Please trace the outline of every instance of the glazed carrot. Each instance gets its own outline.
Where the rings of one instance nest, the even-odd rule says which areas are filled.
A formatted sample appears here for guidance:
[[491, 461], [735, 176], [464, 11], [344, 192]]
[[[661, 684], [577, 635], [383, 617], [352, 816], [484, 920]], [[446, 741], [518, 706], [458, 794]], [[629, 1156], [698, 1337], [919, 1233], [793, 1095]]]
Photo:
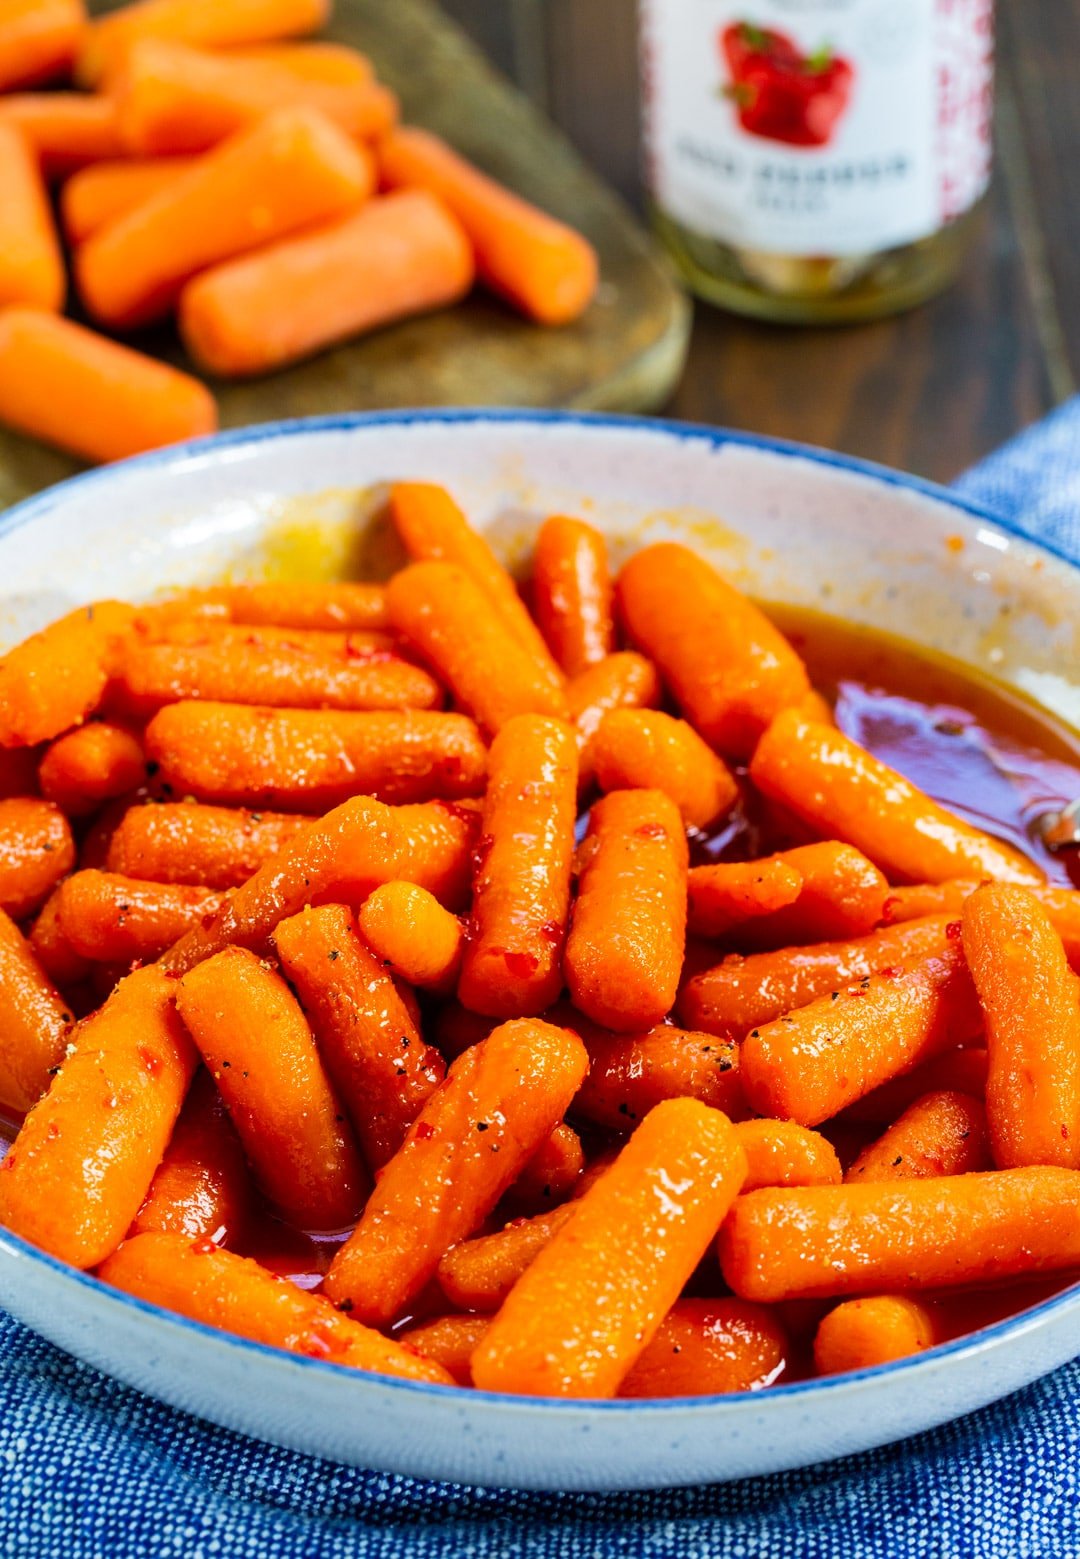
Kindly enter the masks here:
[[960, 947], [953, 945], [943, 952], [866, 977], [860, 982], [750, 1031], [742, 1046], [742, 1081], [749, 1102], [760, 1114], [792, 1119], [805, 1126], [817, 1126], [886, 1080], [978, 1033], [981, 1017]]
[[82, 243], [94, 233], [172, 185], [177, 177], [187, 172], [194, 164], [195, 158], [155, 158], [98, 162], [82, 168], [65, 181], [60, 194], [60, 208], [64, 232], [71, 246]]
[[767, 919], [798, 900], [804, 885], [802, 874], [781, 855], [755, 860], [719, 863], [692, 868], [688, 878], [688, 931], [698, 937], [721, 938], [737, 932], [742, 939], [755, 918]]
[[533, 559], [532, 596], [537, 623], [558, 665], [571, 678], [604, 660], [614, 649], [613, 591], [609, 572], [605, 536], [580, 520], [555, 515], [544, 522], [537, 535]]
[[0, 313], [0, 420], [29, 435], [91, 461], [110, 461], [216, 431], [217, 411], [213, 396], [199, 381], [168, 364], [110, 340], [70, 320], [32, 309], [9, 309]]
[[490, 1318], [480, 1315], [447, 1315], [406, 1329], [396, 1334], [402, 1343], [423, 1357], [445, 1369], [458, 1386], [471, 1386], [470, 1357], [487, 1330]]
[[64, 815], [50, 802], [33, 798], [11, 798], [0, 802], [0, 908], [16, 919], [22, 918], [40, 905], [74, 864], [75, 848], [70, 828]]
[[577, 790], [577, 749], [573, 729], [565, 723], [540, 716], [520, 715], [503, 724], [490, 749], [488, 785], [483, 804], [480, 842], [475, 860], [470, 933], [465, 946], [457, 997], [464, 1006], [488, 1016], [536, 1016], [557, 998], [563, 986], [562, 957], [569, 912]]
[[891, 887], [882, 910], [882, 923], [889, 925], [927, 916], [944, 914], [959, 919], [966, 900], [979, 885], [979, 879], [952, 879], [937, 883], [921, 883]]
[[576, 1131], [562, 1121], [523, 1168], [509, 1193], [515, 1204], [534, 1203], [541, 1207], [575, 1192], [585, 1168], [585, 1156], [581, 1141]]
[[845, 1122], [866, 1122], [881, 1126], [891, 1124], [928, 1093], [956, 1092], [982, 1099], [985, 1093], [988, 1066], [986, 1050], [976, 1046], [953, 1049], [882, 1085], [852, 1105], [844, 1114]]
[[[22, 304], [57, 312], [63, 308], [67, 286], [64, 265], [47, 195], [31, 151], [18, 129], [6, 125], [0, 117], [0, 307]], [[0, 416], [6, 415], [0, 402]]]
[[185, 281], [199, 271], [314, 223], [328, 221], [359, 205], [372, 191], [374, 176], [370, 156], [321, 115], [299, 108], [278, 110], [210, 152], [175, 183], [89, 238], [76, 255], [76, 271], [82, 299], [93, 316], [114, 327], [131, 327], [162, 315], [174, 304]]
[[958, 1091], [941, 1091], [926, 1094], [909, 1106], [882, 1136], [862, 1150], [843, 1178], [851, 1182], [892, 1180], [965, 1174], [994, 1168], [990, 1152], [986, 1109], [979, 1099]]
[[815, 829], [856, 845], [892, 879], [915, 881], [941, 881], [972, 874], [1021, 883], [1040, 883], [1044, 875], [1016, 850], [958, 818], [834, 727], [815, 724], [791, 710], [778, 716], [760, 740], [750, 765], [751, 780], [767, 797], [782, 803]]
[[282, 968], [303, 1003], [325, 1065], [343, 1099], [367, 1165], [377, 1171], [398, 1151], [410, 1126], [445, 1075], [445, 1066], [438, 1052], [426, 1045], [391, 977], [357, 935], [352, 913], [340, 904], [308, 909], [279, 923], [271, 939]]
[[660, 702], [661, 690], [658, 674], [652, 662], [632, 650], [614, 653], [570, 679], [566, 690], [570, 716], [579, 733], [582, 780], [592, 776], [592, 741], [605, 715], [613, 709], [654, 707]]
[[143, 969], [121, 981], [102, 1007], [73, 1031], [71, 1048], [44, 1098], [30, 1111], [0, 1168], [0, 1224], [50, 1253], [80, 1268], [96, 1267], [120, 1243], [136, 1215], [164, 1153], [196, 1064], [196, 1053], [172, 1006], [175, 983], [155, 969]]
[[654, 660], [687, 719], [709, 745], [728, 756], [747, 757], [761, 733], [778, 712], [804, 697], [809, 686], [805, 667], [788, 642], [758, 608], [730, 585], [710, 564], [682, 545], [662, 542], [639, 551], [624, 566], [616, 583], [619, 608], [631, 641]]
[[219, 1248], [211, 1239], [192, 1240], [182, 1233], [150, 1232], [131, 1238], [106, 1262], [99, 1276], [106, 1282], [139, 1298], [217, 1328], [301, 1355], [380, 1374], [432, 1384], [453, 1384], [452, 1377], [436, 1364], [336, 1311], [326, 1300], [276, 1276], [255, 1261]]
[[774, 1383], [784, 1368], [790, 1348], [782, 1322], [771, 1309], [731, 1299], [678, 1299], [662, 1322], [656, 1334], [617, 1392], [621, 1398], [680, 1397], [755, 1390]]
[[648, 1028], [666, 1015], [674, 1002], [684, 952], [687, 848], [681, 817], [670, 799], [657, 790], [613, 791], [592, 808], [582, 849], [578, 894], [572, 912], [564, 959], [566, 980], [574, 1005], [593, 1021], [622, 1033]]
[[923, 1352], [941, 1340], [941, 1330], [935, 1307], [902, 1295], [882, 1295], [845, 1301], [829, 1312], [819, 1325], [814, 1341], [814, 1364], [819, 1375], [829, 1375], [872, 1367]]
[[422, 655], [484, 729], [493, 734], [514, 715], [530, 713], [565, 718], [567, 711], [566, 694], [492, 610], [491, 598], [465, 569], [456, 564], [436, 560], [416, 563], [394, 575], [386, 593], [393, 625]]
[[308, 1023], [284, 980], [245, 948], [230, 947], [188, 972], [176, 987], [176, 1006], [218, 1087], [258, 1179], [271, 1201], [303, 1228], [336, 1229], [350, 1222], [361, 1204], [365, 1188], [364, 1173], [338, 1099], [323, 1068]]
[[71, 1011], [42, 968], [32, 948], [8, 915], [0, 911], [0, 1104], [22, 1114], [46, 1092], [52, 1072], [63, 1059], [73, 1018]]
[[472, 1013], [453, 1000], [442, 1002], [435, 1014], [431, 1029], [432, 1037], [436, 1046], [447, 1061], [452, 1061], [465, 1051], [487, 1037], [498, 1024], [498, 1020]]
[[163, 707], [145, 728], [146, 755], [159, 765], [161, 779], [176, 792], [214, 803], [322, 812], [360, 793], [395, 803], [474, 796], [483, 789], [487, 753], [473, 721], [464, 715], [429, 711], [365, 712], [270, 708], [208, 701], [179, 701]]
[[843, 1177], [836, 1151], [826, 1138], [791, 1121], [770, 1119], [744, 1121], [736, 1126], [736, 1135], [747, 1157], [748, 1171], [743, 1188], [744, 1193], [767, 1186], [799, 1186], [840, 1183]]
[[575, 1034], [527, 1018], [504, 1024], [453, 1064], [443, 1085], [431, 1096], [394, 1158], [385, 1166], [352, 1236], [336, 1255], [324, 1286], [337, 1305], [349, 1300], [357, 1317], [386, 1322], [398, 1314], [433, 1275], [440, 1259], [449, 1247], [475, 1230], [562, 1117], [588, 1066], [585, 1051]]
[[0, 800], [39, 794], [38, 770], [39, 755], [36, 751], [22, 747], [0, 748]]
[[678, 1012], [688, 1026], [711, 1033], [740, 1035], [881, 970], [930, 954], [941, 953], [949, 944], [949, 918], [941, 915], [877, 931], [867, 936], [846, 941], [780, 949], [746, 956], [731, 954], [716, 966], [692, 975], [680, 992]]
[[[870, 933], [883, 918], [883, 906], [891, 891], [883, 875], [862, 853], [851, 846], [832, 841], [798, 847], [757, 861], [701, 866], [690, 872], [688, 927], [695, 936], [720, 937], [735, 932], [744, 948], [779, 947], [852, 938]], [[796, 895], [769, 905], [770, 888], [783, 893], [781, 871], [794, 872], [800, 881]]]
[[95, 962], [127, 964], [152, 961], [170, 947], [191, 927], [200, 924], [220, 907], [222, 896], [205, 887], [154, 883], [91, 869], [78, 871], [66, 879], [59, 890], [59, 921], [65, 939], [79, 956]]
[[962, 915], [963, 945], [985, 1019], [988, 1066], [986, 1109], [994, 1161], [999, 1169], [1046, 1163], [1072, 1169], [1080, 1168], [1080, 984], [1068, 965], [1062, 941], [1043, 906], [1025, 889], [996, 883], [979, 887], [965, 903]]
[[720, 1234], [720, 1261], [725, 1279], [738, 1296], [759, 1301], [878, 1293], [1000, 1281], [1029, 1273], [1067, 1269], [1080, 1261], [1080, 1172], [1041, 1166], [933, 1179], [755, 1191], [737, 1201]]
[[599, 277], [596, 252], [583, 236], [481, 172], [432, 133], [413, 127], [403, 127], [382, 138], [378, 148], [382, 180], [391, 188], [420, 186], [444, 201], [464, 227], [475, 250], [479, 274], [485, 284], [537, 322], [552, 325], [568, 323], [581, 315], [593, 298]]
[[105, 867], [111, 873], [162, 883], [189, 883], [219, 890], [238, 886], [294, 839], [311, 820], [305, 816], [215, 807], [185, 802], [131, 806], [124, 814], [109, 841]]
[[241, 1143], [211, 1076], [201, 1067], [193, 1082], [160, 1165], [129, 1232], [129, 1237], [154, 1231], [181, 1234], [192, 1240], [207, 1236], [219, 1243], [234, 1241], [243, 1230], [251, 1199], [250, 1181]]
[[139, 786], [146, 778], [145, 759], [138, 738], [123, 725], [92, 721], [54, 740], [43, 755], [40, 768], [41, 793], [71, 816], [81, 816], [93, 811], [104, 802], [125, 794]]
[[14, 88], [33, 86], [69, 71], [83, 36], [86, 25], [85, 7], [81, 0], [6, 0], [0, 12], [0, 92], [7, 92]]
[[693, 1271], [745, 1178], [746, 1160], [728, 1118], [692, 1099], [662, 1101], [644, 1120], [610, 1168], [573, 1207], [572, 1215], [535, 1258], [508, 1296], [472, 1359], [473, 1378], [480, 1389], [509, 1390], [527, 1395], [612, 1397], [655, 1334]]
[[364, 901], [358, 917], [360, 931], [377, 959], [397, 977], [412, 985], [445, 995], [456, 983], [462, 955], [463, 933], [461, 922], [439, 904], [432, 894], [412, 883], [396, 881], [381, 885]]
[[247, 625], [226, 621], [218, 608], [207, 608], [205, 613], [176, 618], [156, 606], [141, 611], [135, 623], [136, 644], [151, 648], [175, 646], [249, 651], [260, 649], [272, 655], [282, 648], [324, 660], [347, 659], [374, 665], [399, 658], [401, 647], [392, 634], [378, 630], [345, 630], [290, 628], [273, 625]]
[[516, 1218], [496, 1232], [462, 1241], [447, 1251], [438, 1264], [437, 1279], [439, 1286], [451, 1303], [460, 1309], [492, 1314], [500, 1307], [516, 1283], [540, 1252], [573, 1215], [578, 1203], [570, 1202], [531, 1217]]
[[188, 591], [165, 600], [156, 610], [165, 608], [172, 612], [222, 612], [230, 623], [247, 626], [271, 626], [304, 630], [359, 631], [388, 629], [390, 625], [385, 586], [376, 583], [344, 581], [328, 582], [289, 581], [243, 584]]
[[602, 790], [649, 788], [663, 791], [675, 803], [688, 827], [702, 829], [730, 810], [738, 796], [738, 786], [732, 773], [686, 722], [659, 711], [621, 709], [605, 715], [591, 743], [591, 760], [597, 782]]
[[834, 726], [835, 722], [833, 707], [823, 695], [815, 689], [811, 687], [801, 700], [793, 706], [805, 719]]
[[77, 77], [82, 85], [96, 85], [106, 73], [124, 63], [131, 48], [144, 38], [163, 38], [209, 49], [231, 49], [249, 47], [305, 35], [321, 28], [330, 15], [330, 0], [216, 0], [209, 6], [202, 0], [141, 0], [92, 21], [77, 59]]
[[59, 916], [62, 883], [49, 896], [36, 918], [28, 934], [29, 946], [36, 960], [49, 979], [59, 987], [66, 989], [84, 980], [90, 972], [90, 963], [75, 952], [62, 930]]

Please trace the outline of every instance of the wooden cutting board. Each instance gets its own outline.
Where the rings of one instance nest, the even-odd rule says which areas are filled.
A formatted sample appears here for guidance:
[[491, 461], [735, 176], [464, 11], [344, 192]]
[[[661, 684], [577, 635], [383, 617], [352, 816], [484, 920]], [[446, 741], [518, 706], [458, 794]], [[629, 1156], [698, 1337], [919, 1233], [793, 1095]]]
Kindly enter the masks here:
[[[530, 325], [481, 292], [452, 310], [402, 323], [269, 377], [235, 384], [214, 383], [224, 427], [288, 417], [384, 407], [468, 404], [644, 410], [660, 405], [672, 389], [684, 364], [690, 309], [654, 243], [621, 200], [588, 169], [563, 136], [501, 75], [431, 0], [338, 0], [329, 36], [369, 53], [382, 77], [401, 96], [404, 118], [438, 131], [486, 170], [584, 232], [600, 251], [602, 280], [598, 298], [579, 323], [553, 330]], [[81, 468], [77, 461], [15, 435], [0, 430], [0, 508]], [[132, 337], [132, 343], [182, 364], [185, 357], [170, 326]]]

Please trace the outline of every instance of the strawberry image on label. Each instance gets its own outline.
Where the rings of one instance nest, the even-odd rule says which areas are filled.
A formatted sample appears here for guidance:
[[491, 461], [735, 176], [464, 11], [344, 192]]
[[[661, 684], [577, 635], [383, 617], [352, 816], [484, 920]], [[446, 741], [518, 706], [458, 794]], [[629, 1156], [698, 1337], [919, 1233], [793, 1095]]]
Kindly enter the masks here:
[[741, 129], [757, 137], [794, 146], [817, 147], [827, 145], [849, 101], [855, 74], [851, 63], [824, 46], [807, 56], [786, 33], [741, 21], [723, 28], [719, 42], [729, 78], [723, 92], [734, 104]]

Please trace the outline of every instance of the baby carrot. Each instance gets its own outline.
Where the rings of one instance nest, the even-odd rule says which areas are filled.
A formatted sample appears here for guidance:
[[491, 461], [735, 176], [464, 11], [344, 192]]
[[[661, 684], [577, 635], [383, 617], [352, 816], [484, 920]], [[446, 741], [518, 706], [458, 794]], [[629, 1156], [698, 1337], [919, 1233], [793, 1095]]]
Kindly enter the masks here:
[[[22, 304], [48, 311], [60, 311], [64, 304], [67, 286], [64, 265], [46, 191], [32, 153], [20, 131], [0, 120], [0, 307]], [[0, 416], [6, 415], [0, 402]]]
[[978, 879], [952, 879], [937, 883], [920, 883], [891, 887], [884, 903], [881, 923], [889, 925], [927, 916], [944, 914], [959, 919], [966, 900], [979, 885]]
[[52, 738], [84, 720], [96, 708], [104, 692], [115, 660], [119, 641], [131, 622], [131, 609], [116, 602], [100, 602], [74, 611], [21, 642], [0, 659], [0, 746], [30, 746]]
[[185, 803], [135, 805], [127, 809], [110, 838], [105, 868], [111, 873], [162, 883], [189, 883], [222, 890], [239, 885], [294, 839], [311, 820], [303, 816], [207, 806]]
[[492, 1314], [500, 1307], [516, 1283], [540, 1252], [573, 1215], [578, 1204], [570, 1202], [534, 1216], [515, 1219], [496, 1232], [464, 1240], [450, 1248], [438, 1263], [437, 1283], [451, 1303], [461, 1309]]
[[710, 564], [682, 545], [662, 542], [639, 551], [624, 566], [616, 583], [619, 608], [631, 641], [654, 660], [687, 719], [709, 745], [727, 756], [746, 757], [775, 714], [802, 698], [810, 687], [804, 665], [788, 642], [758, 608], [730, 585]]
[[490, 1318], [480, 1315], [448, 1315], [410, 1327], [396, 1334], [400, 1341], [418, 1354], [445, 1369], [458, 1386], [472, 1385], [470, 1362], [471, 1355], [487, 1330]]
[[60, 206], [63, 228], [69, 243], [74, 246], [83, 242], [94, 233], [168, 187], [194, 165], [195, 158], [162, 157], [98, 162], [82, 168], [65, 181], [60, 194]]
[[340, 1314], [325, 1299], [276, 1276], [255, 1261], [219, 1248], [207, 1237], [193, 1241], [184, 1233], [148, 1232], [128, 1240], [104, 1265], [99, 1275], [106, 1282], [137, 1297], [210, 1326], [301, 1355], [380, 1374], [432, 1384], [453, 1384], [452, 1377], [437, 1364], [422, 1358], [407, 1347]]
[[249, 1174], [240, 1141], [211, 1076], [201, 1067], [196, 1075], [163, 1158], [129, 1233], [129, 1237], [153, 1231], [181, 1234], [192, 1240], [207, 1236], [219, 1243], [234, 1241], [243, 1230], [251, 1199]]
[[91, 331], [69, 319], [25, 307], [0, 312], [0, 421], [90, 461], [110, 461], [216, 431], [218, 418], [215, 401], [203, 384], [172, 366]]
[[[736, 1119], [748, 1113], [740, 1078], [738, 1047], [732, 1042], [662, 1024], [642, 1033], [611, 1033], [591, 1023], [572, 1011], [565, 1011], [565, 1023], [581, 1035], [589, 1054], [590, 1070], [574, 1101], [573, 1112], [592, 1123], [621, 1132], [629, 1131], [661, 1100], [690, 1096]], [[555, 1009], [557, 1021], [563, 1021], [563, 1007]]]
[[[256, 649], [271, 655], [282, 649], [324, 660], [339, 660], [343, 658], [375, 665], [400, 658], [400, 646], [391, 633], [378, 630], [345, 630], [290, 628], [273, 625], [245, 625], [224, 620], [223, 609], [208, 607], [205, 612], [187, 617], [171, 617], [169, 608], [152, 607], [141, 612], [135, 623], [136, 644], [151, 649], [176, 646], [223, 651]], [[136, 653], [133, 646], [129, 646], [129, 655]]]
[[474, 1231], [562, 1117], [587, 1068], [586, 1052], [575, 1035], [546, 1023], [525, 1019], [504, 1024], [453, 1063], [444, 1083], [430, 1097], [397, 1153], [385, 1166], [352, 1236], [337, 1254], [324, 1283], [327, 1294], [339, 1307], [346, 1301], [360, 1318], [384, 1323], [397, 1316], [433, 1275], [445, 1250]]
[[618, 1390], [619, 1398], [677, 1397], [718, 1394], [759, 1389], [773, 1383], [782, 1372], [789, 1352], [788, 1338], [780, 1319], [768, 1308], [733, 1299], [690, 1299], [678, 1300], [661, 1323], [658, 1331]]
[[1080, 1168], [1080, 983], [1068, 966], [1062, 941], [1043, 906], [1025, 889], [996, 883], [979, 887], [966, 902], [962, 911], [963, 945], [985, 1019], [988, 1065], [986, 1108], [994, 1162], [1002, 1169], [1049, 1163], [1069, 1169]]
[[661, 701], [661, 690], [659, 678], [651, 661], [633, 651], [616, 652], [581, 672], [567, 683], [566, 695], [571, 719], [577, 729], [580, 752], [579, 778], [583, 789], [593, 778], [593, 739], [608, 711], [623, 708], [653, 708]]
[[233, 624], [257, 627], [266, 626], [306, 630], [352, 631], [380, 630], [390, 628], [385, 586], [376, 583], [346, 581], [324, 582], [286, 581], [242, 584], [189, 591], [161, 603], [162, 607], [181, 612], [221, 612]]
[[755, 860], [717, 863], [690, 869], [688, 880], [688, 931], [697, 937], [722, 938], [736, 932], [742, 940], [755, 918], [770, 919], [781, 910], [797, 901], [804, 886], [802, 874], [781, 855]]
[[565, 975], [574, 1005], [597, 1023], [618, 1031], [645, 1030], [665, 1016], [675, 1000], [684, 951], [688, 852], [682, 820], [670, 799], [657, 790], [613, 791], [592, 808], [582, 852], [578, 891], [565, 950]]
[[483, 789], [487, 754], [474, 722], [464, 715], [429, 711], [367, 712], [282, 709], [207, 701], [181, 701], [164, 706], [147, 725], [145, 736], [147, 756], [159, 765], [161, 779], [179, 793], [215, 803], [323, 812], [360, 793], [395, 803], [474, 796]]
[[580, 520], [555, 515], [544, 522], [537, 535], [533, 559], [532, 596], [537, 623], [558, 665], [571, 678], [604, 660], [614, 649], [613, 590], [609, 572], [605, 536]]
[[[852, 938], [870, 933], [883, 919], [883, 905], [891, 891], [884, 876], [857, 848], [833, 840], [794, 848], [757, 862], [741, 863], [744, 871], [755, 866], [764, 871], [782, 866], [799, 874], [799, 893], [786, 903], [754, 915], [748, 924], [738, 926], [739, 944], [745, 949], [781, 947]], [[728, 880], [738, 872], [736, 865], [696, 867], [690, 874], [689, 928], [695, 935], [722, 936], [732, 927]]]
[[15, 88], [33, 86], [67, 72], [72, 64], [86, 28], [86, 11], [82, 0], [5, 0], [0, 16], [0, 92], [8, 92]]
[[536, 1395], [612, 1397], [642, 1354], [699, 1261], [745, 1178], [746, 1160], [728, 1118], [692, 1099], [660, 1102], [643, 1121], [608, 1171], [573, 1206], [573, 1211], [514, 1286], [472, 1359], [473, 1378], [480, 1388]]
[[731, 772], [688, 723], [660, 711], [621, 709], [605, 715], [591, 743], [591, 759], [597, 782], [602, 790], [649, 788], [663, 791], [676, 804], [688, 828], [703, 828], [730, 810], [738, 796], [738, 786]]
[[926, 1095], [943, 1092], [967, 1094], [979, 1099], [984, 1096], [987, 1076], [987, 1052], [978, 1046], [952, 1049], [885, 1083], [849, 1107], [844, 1116], [845, 1121], [883, 1126], [892, 1123]]
[[830, 1375], [868, 1368], [923, 1352], [941, 1340], [940, 1326], [934, 1307], [903, 1295], [881, 1295], [845, 1301], [829, 1312], [820, 1323], [814, 1339], [814, 1362], [818, 1375]]
[[49, 181], [59, 179], [88, 164], [121, 157], [124, 152], [113, 102], [110, 98], [71, 92], [25, 93], [0, 98], [0, 124], [22, 134], [31, 152], [36, 156], [42, 176]]
[[394, 975], [411, 985], [445, 995], [456, 983], [462, 955], [463, 933], [461, 922], [447, 910], [425, 889], [404, 881], [394, 881], [378, 887], [362, 904], [358, 918], [360, 931], [374, 954]]
[[867, 1294], [999, 1281], [1033, 1272], [1065, 1270], [1080, 1262], [1080, 1172], [1038, 1165], [1030, 1168], [927, 1179], [755, 1191], [737, 1200], [720, 1234], [720, 1258], [724, 1277], [737, 1296], [760, 1301]]
[[593, 298], [599, 277], [596, 251], [580, 234], [481, 172], [434, 135], [414, 127], [402, 127], [381, 139], [378, 149], [382, 180], [391, 188], [419, 186], [430, 191], [447, 205], [464, 227], [476, 252], [479, 275], [486, 285], [536, 321], [551, 325], [568, 323], [581, 315]]
[[245, 948], [229, 947], [185, 974], [176, 989], [177, 1007], [222, 1095], [257, 1177], [272, 1202], [303, 1228], [332, 1229], [343, 1227], [357, 1214], [365, 1188], [363, 1170], [337, 1097], [325, 1073], [308, 1024], [284, 980]]
[[489, 751], [489, 773], [474, 871], [472, 912], [458, 989], [459, 1000], [470, 1009], [491, 1016], [534, 1016], [557, 999], [563, 985], [562, 956], [569, 912], [577, 790], [577, 750], [573, 730], [564, 722], [523, 714], [503, 724]]
[[843, 1177], [840, 1163], [835, 1150], [825, 1137], [791, 1121], [771, 1119], [741, 1121], [735, 1128], [737, 1137], [746, 1155], [749, 1170], [742, 1190], [746, 1192], [768, 1186], [799, 1186], [840, 1183]]
[[994, 1168], [990, 1152], [986, 1109], [980, 1100], [958, 1091], [940, 1091], [919, 1097], [878, 1139], [867, 1146], [857, 1157], [843, 1178], [849, 1182], [891, 1180], [964, 1174]]
[[60, 887], [59, 909], [60, 927], [67, 941], [79, 956], [96, 962], [129, 964], [135, 961], [149, 962], [157, 958], [191, 927], [200, 924], [220, 907], [222, 896], [204, 887], [154, 883], [90, 869], [73, 873]]
[[62, 882], [49, 896], [30, 928], [28, 938], [30, 949], [37, 962], [50, 980], [64, 990], [86, 979], [90, 971], [91, 964], [75, 952], [62, 930], [59, 917]]
[[95, 86], [102, 77], [124, 63], [131, 48], [143, 38], [169, 39], [207, 49], [234, 49], [255, 46], [318, 31], [330, 17], [330, 0], [215, 0], [211, 6], [204, 0], [141, 0], [95, 19], [87, 30], [77, 61], [76, 75], [81, 85]]
[[0, 1224], [77, 1268], [94, 1268], [120, 1243], [137, 1213], [163, 1155], [198, 1059], [172, 1003], [176, 983], [150, 967], [121, 980], [104, 1005], [75, 1028], [67, 1055], [44, 1098], [31, 1109], [0, 1168]]
[[39, 776], [42, 794], [70, 816], [80, 816], [93, 811], [103, 803], [137, 788], [146, 779], [146, 764], [140, 741], [127, 727], [107, 722], [90, 722], [54, 740], [42, 757]]
[[114, 327], [132, 327], [166, 313], [176, 300], [185, 281], [199, 271], [306, 226], [338, 216], [361, 203], [371, 192], [374, 176], [369, 156], [320, 114], [299, 108], [278, 110], [213, 150], [169, 187], [90, 237], [76, 255], [76, 271], [82, 299], [93, 316]]
[[271, 939], [282, 969], [303, 1002], [325, 1065], [346, 1104], [364, 1159], [373, 1171], [379, 1169], [398, 1151], [412, 1122], [445, 1075], [445, 1066], [438, 1052], [426, 1045], [394, 981], [357, 935], [352, 913], [339, 903], [306, 910], [279, 923]]
[[535, 1202], [541, 1206], [568, 1195], [580, 1181], [585, 1165], [585, 1157], [581, 1141], [574, 1129], [564, 1122], [559, 1124], [523, 1168], [509, 1193], [515, 1204]]
[[71, 1011], [42, 968], [32, 948], [8, 915], [0, 911], [0, 1104], [19, 1113], [27, 1112], [47, 1090], [51, 1074], [63, 1059], [73, 1018]]
[[30, 797], [0, 800], [0, 908], [16, 919], [21, 919], [41, 904], [74, 863], [75, 849], [70, 827], [62, 812], [50, 802]]

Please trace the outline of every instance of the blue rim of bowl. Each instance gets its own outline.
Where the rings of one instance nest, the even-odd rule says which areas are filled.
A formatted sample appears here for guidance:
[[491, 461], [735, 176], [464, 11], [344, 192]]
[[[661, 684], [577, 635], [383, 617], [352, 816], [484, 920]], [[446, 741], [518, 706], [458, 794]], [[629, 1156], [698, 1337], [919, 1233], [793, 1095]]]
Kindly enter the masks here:
[[[341, 432], [373, 426], [496, 422], [637, 430], [720, 447], [734, 445], [805, 460], [915, 492], [1007, 533], [1076, 569], [1080, 565], [1062, 549], [1037, 539], [1014, 522], [935, 483], [875, 463], [799, 443], [692, 423], [612, 414], [545, 410], [435, 407], [290, 419], [232, 430], [136, 456], [116, 464], [78, 474], [20, 502], [0, 516], [0, 536], [29, 523], [67, 499], [72, 490], [108, 481], [118, 473], [183, 463], [214, 455], [217, 450], [258, 444], [310, 433]], [[750, 1391], [656, 1399], [604, 1400], [518, 1397], [470, 1388], [444, 1386], [372, 1374], [290, 1353], [202, 1323], [113, 1288], [91, 1274], [68, 1265], [1, 1227], [0, 1246], [71, 1284], [123, 1309], [283, 1367], [318, 1371], [357, 1384], [357, 1373], [378, 1386], [443, 1401], [450, 1398], [497, 1409], [532, 1407], [545, 1412], [646, 1417], [678, 1410], [734, 1407], [741, 1403], [763, 1404], [843, 1392], [866, 1382], [897, 1378], [1002, 1344], [1031, 1330], [1080, 1301], [1080, 1279], [1061, 1292], [1003, 1320], [908, 1358], [843, 1374]]]

